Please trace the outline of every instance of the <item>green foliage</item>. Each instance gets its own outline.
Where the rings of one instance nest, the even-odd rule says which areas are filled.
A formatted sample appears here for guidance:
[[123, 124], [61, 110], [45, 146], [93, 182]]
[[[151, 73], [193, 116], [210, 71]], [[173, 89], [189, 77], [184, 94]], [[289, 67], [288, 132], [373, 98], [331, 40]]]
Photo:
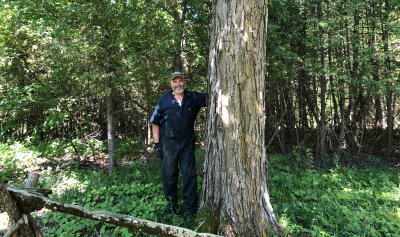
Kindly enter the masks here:
[[[104, 210], [133, 216], [144, 219], [160, 222], [164, 220], [164, 210], [166, 202], [163, 196], [161, 180], [159, 172], [152, 174], [148, 173], [153, 167], [144, 168], [139, 162], [129, 167], [122, 167], [117, 169], [110, 175], [103, 171], [95, 172], [91, 171], [73, 170], [67, 173], [58, 180], [58, 184], [53, 184], [59, 189], [66, 190], [58, 194], [51, 197], [67, 203], [79, 205], [92, 210]], [[51, 227], [46, 232], [46, 236], [73, 236], [90, 234], [95, 235], [105, 234], [109, 236], [133, 236], [136, 234], [127, 229], [80, 218], [74, 217], [70, 215], [49, 211], [45, 215], [39, 222], [40, 225], [46, 225]], [[159, 167], [159, 162], [148, 165], [150, 166]], [[51, 176], [52, 172], [47, 174]]]
[[133, 155], [137, 156], [137, 154], [140, 154], [140, 150], [144, 148], [143, 147], [141, 143], [136, 139], [138, 138], [128, 138], [126, 139], [116, 139], [116, 146], [114, 151], [115, 153], [116, 159], [121, 159], [132, 158], [131, 155]]
[[[396, 236], [400, 234], [400, 208], [398, 204], [400, 178], [399, 173], [390, 167], [371, 166], [345, 168], [340, 166], [330, 169], [319, 169], [313, 166], [311, 153], [304, 150], [301, 157], [294, 152], [290, 160], [278, 154], [269, 158], [269, 191], [275, 214], [289, 236]], [[172, 218], [167, 216], [164, 209], [166, 201], [163, 195], [159, 160], [156, 159], [144, 167], [139, 161], [135, 161], [130, 165], [119, 167], [109, 176], [105, 171], [94, 171], [77, 169], [73, 166], [62, 169], [54, 165], [42, 170], [42, 174], [37, 186], [39, 188], [51, 188], [57, 191], [49, 197], [66, 203], [79, 205], [92, 210], [105, 210], [163, 223], [182, 226], [184, 222], [184, 211], [180, 210], [178, 214]], [[35, 167], [37, 160], [44, 154], [51, 158], [65, 151], [68, 144], [65, 140], [51, 143], [41, 143], [33, 148], [17, 142], [12, 145], [0, 144], [1, 169], [0, 176], [2, 181], [9, 180], [9, 184], [19, 187], [25, 185], [20, 181], [25, 178], [28, 167]], [[133, 232], [123, 228], [52, 211], [47, 209], [45, 216], [34, 216], [40, 226], [45, 227], [46, 236], [146, 236], [146, 234]], [[207, 232], [214, 228], [217, 221], [213, 216], [210, 207], [200, 210], [191, 228], [195, 230]], [[196, 149], [197, 170], [202, 168], [202, 149]], [[120, 140], [120, 144], [129, 147], [137, 143], [132, 138], [125, 141]], [[97, 153], [105, 148], [102, 143], [93, 143]], [[135, 156], [134, 151], [126, 147], [127, 157]], [[181, 187], [181, 175], [178, 182], [180, 190], [178, 195], [182, 197]], [[370, 162], [378, 162], [378, 158], [370, 157]], [[184, 206], [181, 198], [179, 205]], [[197, 178], [201, 185], [201, 177]], [[13, 159], [3, 159], [10, 156]]]
[[286, 157], [281, 154], [276, 154], [269, 157], [269, 169], [278, 171], [289, 172], [293, 171], [296, 172], [300, 172], [303, 170], [308, 169], [312, 169], [313, 167], [314, 160], [312, 150], [311, 148], [306, 148], [298, 147], [292, 151], [292, 154]]
[[366, 169], [350, 169], [342, 168], [326, 170], [304, 170], [297, 174], [291, 174], [287, 172], [270, 171], [269, 176], [270, 194], [275, 214], [290, 235], [333, 236], [396, 236], [400, 234], [400, 209], [398, 204], [399, 192], [399, 173], [388, 167], [375, 167]]
[[0, 182], [5, 183], [13, 184], [17, 186], [20, 181], [25, 178], [27, 172], [36, 168], [36, 159], [39, 157], [40, 153], [33, 151], [27, 147], [22, 143], [17, 142], [11, 145], [0, 143]]
[[[138, 136], [136, 126], [141, 126], [143, 135], [147, 127], [142, 125], [147, 122], [159, 95], [169, 90], [168, 79], [171, 72], [175, 70], [176, 57], [185, 52], [186, 71], [192, 80], [188, 84], [188, 89], [205, 91], [207, 70], [208, 38], [207, 28], [209, 7], [207, 2], [194, 0], [179, 2], [149, 1], [145, 2], [135, 1], [74, 2], [50, 1], [42, 2], [18, 0], [10, 4], [6, 1], [1, 1], [0, 8], [0, 138], [3, 142], [26, 139], [35, 143], [57, 139], [72, 139], [90, 136], [95, 138], [105, 134], [105, 96], [110, 95], [114, 97], [115, 124], [119, 124], [116, 133], [123, 131]], [[186, 14], [181, 17], [180, 10], [186, 7]], [[125, 155], [123, 150], [118, 152], [122, 159]], [[129, 101], [134, 101], [132, 108], [128, 107]], [[129, 126], [137, 119], [135, 126]]]
[[[42, 142], [38, 142], [35, 146], [31, 146], [33, 150], [34, 150], [40, 153], [42, 157], [51, 158], [58, 157], [62, 156], [66, 154], [76, 154], [72, 146], [71, 142], [63, 140], [54, 140], [56, 141], [48, 142], [44, 141]], [[90, 154], [90, 150], [88, 146], [85, 142], [80, 139], [75, 139], [71, 141], [73, 142], [80, 155], [84, 156]], [[97, 140], [92, 140], [91, 145], [97, 153], [101, 152], [106, 149], [105, 143]]]

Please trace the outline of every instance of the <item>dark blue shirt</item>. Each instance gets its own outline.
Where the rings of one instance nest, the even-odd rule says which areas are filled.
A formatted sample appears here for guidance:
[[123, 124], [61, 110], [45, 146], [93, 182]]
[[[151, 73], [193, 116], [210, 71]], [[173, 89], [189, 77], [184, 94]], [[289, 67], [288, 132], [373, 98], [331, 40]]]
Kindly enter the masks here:
[[149, 123], [160, 126], [161, 143], [165, 139], [179, 141], [186, 140], [192, 138], [194, 141], [194, 122], [201, 107], [206, 107], [206, 98], [205, 100], [206, 93], [184, 91], [184, 96], [182, 100], [182, 106], [173, 96], [171, 90], [160, 97]]

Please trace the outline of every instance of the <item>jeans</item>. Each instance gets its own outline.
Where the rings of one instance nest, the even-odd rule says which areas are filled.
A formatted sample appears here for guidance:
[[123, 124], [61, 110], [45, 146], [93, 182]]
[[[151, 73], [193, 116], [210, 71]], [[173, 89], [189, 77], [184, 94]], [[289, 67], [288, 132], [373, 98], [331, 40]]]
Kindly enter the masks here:
[[166, 208], [168, 214], [178, 213], [178, 203], [177, 184], [179, 172], [178, 163], [179, 163], [183, 178], [183, 196], [186, 213], [197, 213], [197, 203], [198, 199], [197, 190], [197, 180], [195, 156], [195, 145], [194, 141], [181, 144], [176, 141], [167, 141], [162, 142], [163, 150], [163, 158], [161, 166], [161, 171], [163, 184], [164, 194], [168, 202]]

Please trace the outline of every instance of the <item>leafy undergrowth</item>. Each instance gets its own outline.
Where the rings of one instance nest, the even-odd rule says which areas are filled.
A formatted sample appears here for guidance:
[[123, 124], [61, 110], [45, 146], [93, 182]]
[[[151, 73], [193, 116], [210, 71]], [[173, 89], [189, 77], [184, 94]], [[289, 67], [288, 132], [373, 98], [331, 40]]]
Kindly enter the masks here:
[[299, 172], [290, 172], [284, 167], [272, 165], [269, 171], [269, 187], [272, 205], [279, 222], [291, 236], [400, 236], [400, 211], [399, 200], [400, 196], [399, 179], [399, 172], [390, 167], [384, 166], [362, 167], [337, 167], [333, 169], [306, 169]]
[[[285, 163], [285, 157], [278, 155], [270, 157], [269, 174], [269, 189], [272, 204], [279, 223], [283, 226], [288, 236], [400, 236], [399, 173], [391, 167], [381, 166], [363, 166], [341, 167], [338, 163], [331, 169], [321, 169], [314, 167], [310, 152], [295, 165]], [[173, 220], [166, 218], [164, 209], [166, 202], [163, 195], [160, 171], [160, 161], [153, 156], [150, 163], [143, 167], [136, 154], [129, 153], [130, 146], [120, 146], [120, 152], [126, 157], [130, 157], [130, 164], [116, 168], [113, 174], [108, 175], [105, 170], [87, 170], [74, 166], [60, 167], [52, 157], [51, 149], [60, 152], [69, 150], [65, 143], [59, 143], [64, 147], [54, 146], [47, 148], [42, 143], [40, 148], [31, 149], [20, 144], [8, 145], [0, 144], [0, 164], [2, 168], [0, 178], [8, 181], [8, 185], [22, 187], [27, 171], [40, 167], [41, 177], [38, 184], [38, 188], [51, 188], [55, 191], [50, 197], [69, 204], [76, 204], [92, 210], [106, 210], [158, 222], [179, 226], [183, 226], [183, 209]], [[122, 228], [45, 209], [33, 215], [46, 236], [148, 236], [143, 233], [138, 233]], [[212, 212], [204, 211], [197, 216], [197, 220], [191, 229], [197, 229]], [[200, 149], [195, 152], [200, 170], [202, 153]], [[40, 164], [34, 161], [42, 159], [44, 153], [50, 161]], [[183, 207], [181, 184], [179, 190], [180, 201], [179, 206]], [[201, 185], [201, 177], [197, 180]]]
[[[62, 152], [70, 153], [70, 147], [64, 142], [56, 141], [45, 146], [43, 143], [33, 148], [25, 144], [17, 143], [12, 145], [0, 144], [3, 148], [0, 152], [0, 178], [11, 186], [22, 188], [28, 171], [35, 170], [41, 173], [37, 188], [51, 188], [54, 192], [48, 197], [65, 203], [78, 205], [94, 211], [102, 210], [129, 215], [139, 218], [172, 225], [183, 226], [184, 222], [184, 210], [180, 209], [178, 214], [173, 218], [167, 218], [165, 211], [166, 201], [163, 194], [160, 169], [161, 161], [153, 155], [145, 167], [140, 159], [140, 155], [132, 152], [132, 147], [125, 144], [132, 144], [132, 141], [118, 142], [122, 145], [116, 148], [119, 153], [131, 158], [123, 162], [125, 166], [117, 166], [111, 175], [107, 174], [106, 169], [98, 170], [83, 169], [75, 165], [62, 167], [63, 162], [55, 156], [73, 157]], [[33, 215], [45, 236], [151, 236], [143, 233], [137, 233], [121, 227], [81, 218], [49, 210], [43, 209]], [[182, 187], [182, 178], [180, 174], [178, 184], [178, 194], [180, 198], [179, 206], [183, 208]], [[196, 157], [200, 159], [202, 155], [201, 150], [196, 150]], [[81, 154], [88, 153], [81, 147]], [[202, 162], [198, 162], [199, 169]]]
[[[117, 168], [110, 176], [104, 171], [96, 171], [98, 172], [77, 170], [69, 172], [60, 183], [69, 184], [75, 184], [65, 188], [63, 191], [50, 197], [66, 203], [79, 205], [91, 210], [104, 210], [134, 216], [138, 218], [150, 220], [157, 222], [164, 222], [164, 208], [166, 203], [162, 193], [162, 187], [160, 175], [154, 175], [160, 162], [154, 162], [144, 167], [139, 163], [135, 163], [131, 166]], [[46, 236], [134, 236], [135, 233], [124, 228], [72, 216], [72, 215], [51, 211], [47, 211], [45, 215], [38, 219], [38, 225], [47, 227]]]

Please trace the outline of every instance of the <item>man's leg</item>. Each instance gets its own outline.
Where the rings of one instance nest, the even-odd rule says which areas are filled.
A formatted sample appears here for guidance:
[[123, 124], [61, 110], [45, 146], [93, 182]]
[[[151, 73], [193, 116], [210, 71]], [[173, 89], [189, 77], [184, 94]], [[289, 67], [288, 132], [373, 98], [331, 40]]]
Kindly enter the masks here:
[[178, 164], [177, 149], [170, 144], [166, 143], [167, 144], [163, 144], [163, 159], [161, 165], [161, 172], [163, 184], [164, 195], [168, 202], [166, 208], [168, 214], [176, 214], [178, 210], [178, 206], [177, 183], [179, 171]]
[[195, 142], [191, 142], [187, 144], [179, 155], [179, 159], [181, 170], [183, 177], [183, 193], [184, 203], [186, 210], [186, 214], [193, 214], [197, 212], [197, 204], [198, 200], [197, 189], [197, 176], [196, 172], [195, 151]]

